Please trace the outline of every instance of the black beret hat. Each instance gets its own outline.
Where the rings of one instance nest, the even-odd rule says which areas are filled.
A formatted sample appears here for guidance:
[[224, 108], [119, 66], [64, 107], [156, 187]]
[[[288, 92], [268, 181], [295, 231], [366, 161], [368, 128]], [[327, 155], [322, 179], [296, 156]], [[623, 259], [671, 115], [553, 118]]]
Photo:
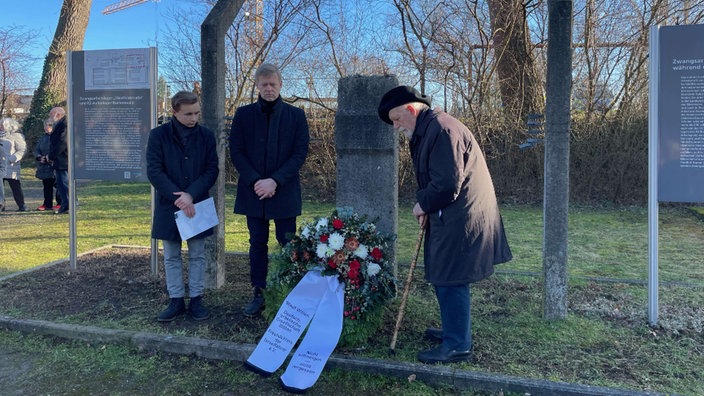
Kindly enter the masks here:
[[420, 94], [417, 90], [409, 86], [398, 86], [388, 91], [382, 98], [378, 107], [378, 113], [380, 118], [387, 124], [393, 124], [389, 117], [389, 111], [396, 107], [409, 103], [418, 102], [431, 106], [431, 101], [429, 96]]

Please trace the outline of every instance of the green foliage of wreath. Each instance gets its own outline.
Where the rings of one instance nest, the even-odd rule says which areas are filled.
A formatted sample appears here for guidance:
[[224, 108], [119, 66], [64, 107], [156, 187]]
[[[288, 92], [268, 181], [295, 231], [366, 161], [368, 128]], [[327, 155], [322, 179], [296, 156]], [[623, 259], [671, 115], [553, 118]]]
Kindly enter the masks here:
[[267, 288], [264, 293], [266, 301], [265, 317], [270, 321], [274, 318], [279, 308], [287, 296], [308, 271], [319, 271], [323, 275], [336, 275], [345, 288], [345, 302], [342, 333], [338, 345], [345, 347], [358, 347], [365, 344], [370, 337], [377, 332], [382, 322], [386, 302], [396, 296], [397, 286], [389, 251], [393, 237], [384, 235], [378, 231], [375, 224], [356, 214], [340, 215], [335, 211], [330, 216], [318, 218], [301, 226], [298, 233], [270, 262]]

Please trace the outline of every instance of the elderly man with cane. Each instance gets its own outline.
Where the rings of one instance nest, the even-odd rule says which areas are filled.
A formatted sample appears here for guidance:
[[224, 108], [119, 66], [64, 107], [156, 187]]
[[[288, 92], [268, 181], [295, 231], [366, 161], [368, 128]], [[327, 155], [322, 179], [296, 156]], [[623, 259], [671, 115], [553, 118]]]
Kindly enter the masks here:
[[418, 358], [423, 364], [446, 363], [470, 360], [472, 346], [470, 304], [470, 284], [486, 278], [494, 272], [494, 266], [512, 259], [499, 210], [492, 180], [481, 149], [470, 130], [458, 120], [443, 111], [432, 110], [430, 98], [409, 86], [400, 86], [390, 90], [382, 97], [378, 109], [379, 117], [410, 139], [410, 151], [418, 185], [413, 213], [421, 228], [425, 228], [424, 255], [425, 279], [433, 285], [439, 305], [442, 329], [428, 328], [425, 336], [442, 343], [436, 347], [419, 353]]

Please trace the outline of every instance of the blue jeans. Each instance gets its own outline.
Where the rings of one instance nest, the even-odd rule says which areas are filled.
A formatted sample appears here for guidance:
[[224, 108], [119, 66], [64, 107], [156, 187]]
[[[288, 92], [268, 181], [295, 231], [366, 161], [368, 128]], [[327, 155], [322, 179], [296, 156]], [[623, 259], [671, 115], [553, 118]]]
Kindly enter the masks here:
[[68, 174], [68, 170], [55, 170], [56, 182], [56, 186], [57, 192], [60, 198], [61, 206], [59, 210], [61, 212], [67, 211], [69, 208], [68, 189], [69, 191]]
[[[185, 296], [185, 290], [183, 276], [183, 264], [181, 254], [181, 250], [182, 242], [163, 240], [164, 254], [164, 264], [167, 288], [170, 298], [180, 298]], [[204, 291], [204, 283], [206, 261], [205, 252], [205, 238], [192, 239], [187, 240], [189, 261], [188, 280], [189, 297], [195, 297], [203, 295]]]
[[472, 345], [470, 303], [470, 288], [468, 284], [457, 286], [435, 286], [435, 290], [439, 305], [443, 332], [443, 343], [448, 349], [453, 350], [463, 351], [471, 349]]
[[[262, 288], [266, 288], [266, 280], [268, 272], [268, 245], [270, 220], [262, 218], [247, 216], [247, 224], [250, 236], [249, 242], [250, 242], [249, 256], [250, 260], [250, 278], [252, 286]], [[296, 229], [296, 217], [281, 219], [274, 219], [276, 239], [281, 246], [285, 245], [289, 240], [286, 236], [287, 233], [295, 233]]]

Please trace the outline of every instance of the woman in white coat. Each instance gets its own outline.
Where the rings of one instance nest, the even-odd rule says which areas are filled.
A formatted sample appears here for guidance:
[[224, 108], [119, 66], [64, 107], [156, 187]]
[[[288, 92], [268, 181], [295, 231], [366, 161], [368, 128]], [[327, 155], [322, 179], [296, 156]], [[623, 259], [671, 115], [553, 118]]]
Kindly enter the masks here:
[[[26, 208], [20, 180], [20, 162], [26, 151], [26, 145], [24, 137], [20, 131], [20, 126], [18, 122], [11, 118], [7, 117], [2, 119], [0, 123], [0, 134], [4, 133], [4, 136], [0, 137], [7, 160], [7, 168], [2, 180], [7, 181], [12, 191], [13, 197], [18, 207], [18, 211], [26, 211]], [[3, 199], [3, 206], [2, 210], [5, 210], [5, 204]]]

